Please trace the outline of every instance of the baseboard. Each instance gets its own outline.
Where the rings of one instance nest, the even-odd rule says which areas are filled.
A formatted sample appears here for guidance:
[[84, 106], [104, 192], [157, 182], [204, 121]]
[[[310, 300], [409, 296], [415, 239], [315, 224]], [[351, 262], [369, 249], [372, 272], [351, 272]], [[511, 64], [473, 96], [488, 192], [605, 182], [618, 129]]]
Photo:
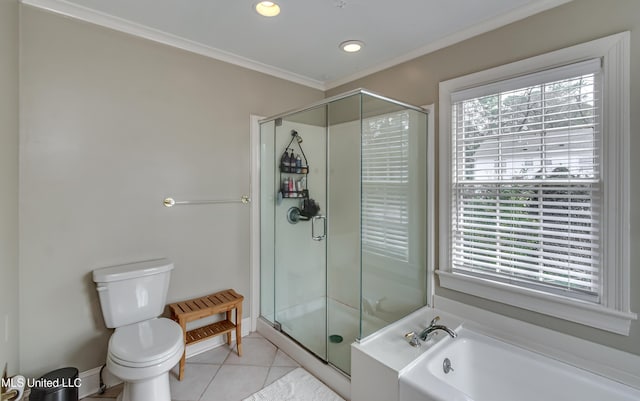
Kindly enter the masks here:
[[[100, 371], [103, 367], [98, 367], [78, 373], [81, 381], [79, 389], [79, 399], [89, 396], [98, 392], [100, 388]], [[120, 384], [121, 380], [113, 375], [105, 368], [103, 371], [103, 379], [106, 386], [111, 387]]]
[[[79, 398], [81, 399], [98, 392], [100, 388], [100, 371], [102, 367], [98, 367], [78, 373], [81, 380], [81, 384], [79, 388]], [[217, 336], [210, 339], [202, 341], [187, 347], [187, 351], [186, 355], [187, 359], [191, 357], [215, 348], [221, 345], [225, 344], [225, 336]], [[114, 376], [105, 368], [103, 371], [103, 379], [105, 384], [108, 388], [119, 384], [123, 381]], [[251, 318], [242, 318], [242, 336], [244, 337], [250, 334], [251, 326]], [[232, 332], [232, 340], [235, 340], [235, 332]]]

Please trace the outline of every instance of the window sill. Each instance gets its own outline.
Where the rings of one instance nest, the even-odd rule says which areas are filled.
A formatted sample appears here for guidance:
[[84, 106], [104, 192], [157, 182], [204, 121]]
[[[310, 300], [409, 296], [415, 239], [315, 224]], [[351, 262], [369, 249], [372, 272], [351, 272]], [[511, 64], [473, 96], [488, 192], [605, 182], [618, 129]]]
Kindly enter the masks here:
[[629, 336], [631, 321], [637, 319], [636, 313], [617, 311], [606, 307], [534, 290], [522, 288], [508, 284], [494, 282], [484, 279], [460, 274], [437, 270], [441, 287], [461, 292], [540, 313], [622, 335]]

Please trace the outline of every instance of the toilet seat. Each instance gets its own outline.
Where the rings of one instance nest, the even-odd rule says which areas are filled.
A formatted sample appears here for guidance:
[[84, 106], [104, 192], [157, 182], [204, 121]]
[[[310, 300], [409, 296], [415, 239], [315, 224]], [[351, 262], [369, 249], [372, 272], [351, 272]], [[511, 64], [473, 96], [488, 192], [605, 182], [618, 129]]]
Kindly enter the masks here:
[[157, 318], [117, 328], [111, 337], [109, 343], [108, 357], [114, 362], [124, 367], [141, 368], [158, 365], [178, 353], [182, 354], [183, 346], [183, 335], [179, 325], [173, 321], [165, 318]]

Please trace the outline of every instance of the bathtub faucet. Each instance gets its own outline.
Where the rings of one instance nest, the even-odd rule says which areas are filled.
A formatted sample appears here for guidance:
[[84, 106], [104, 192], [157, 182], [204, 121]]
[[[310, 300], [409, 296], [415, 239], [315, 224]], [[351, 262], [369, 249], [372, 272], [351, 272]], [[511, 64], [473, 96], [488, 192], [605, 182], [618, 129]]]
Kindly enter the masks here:
[[427, 341], [433, 332], [439, 330], [445, 331], [448, 334], [454, 339], [457, 335], [454, 331], [443, 325], [437, 325], [436, 323], [440, 320], [440, 316], [436, 316], [430, 323], [428, 327], [419, 334], [419, 338], [423, 341]]

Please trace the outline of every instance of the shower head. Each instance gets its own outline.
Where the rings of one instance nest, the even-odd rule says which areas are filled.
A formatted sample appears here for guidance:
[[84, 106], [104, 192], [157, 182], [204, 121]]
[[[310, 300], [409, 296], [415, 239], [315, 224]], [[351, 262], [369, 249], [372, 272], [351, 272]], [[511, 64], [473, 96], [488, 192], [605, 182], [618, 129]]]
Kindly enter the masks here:
[[303, 139], [301, 138], [296, 130], [292, 130], [291, 133], [292, 136], [296, 138], [297, 143], [299, 144], [303, 142]]

